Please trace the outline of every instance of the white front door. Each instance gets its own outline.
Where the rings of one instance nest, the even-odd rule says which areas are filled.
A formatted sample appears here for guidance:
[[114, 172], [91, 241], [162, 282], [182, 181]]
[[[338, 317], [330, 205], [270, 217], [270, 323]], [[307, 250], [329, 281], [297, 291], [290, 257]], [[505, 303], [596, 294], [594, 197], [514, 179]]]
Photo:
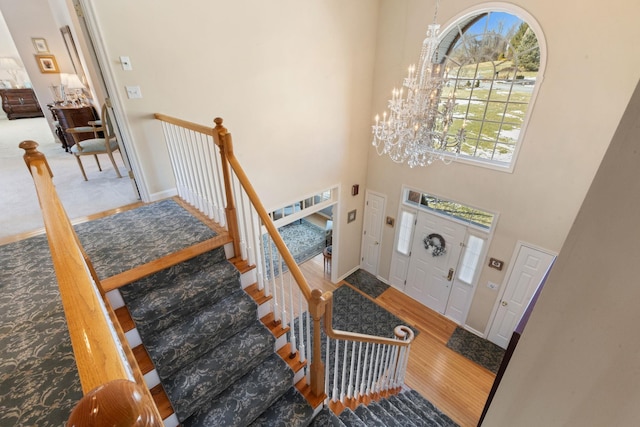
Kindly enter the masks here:
[[494, 343], [506, 349], [513, 333], [528, 304], [554, 259], [554, 255], [522, 244], [518, 250], [502, 297], [490, 329], [488, 339]]
[[385, 198], [371, 192], [367, 191], [364, 215], [362, 249], [361, 268], [376, 276], [378, 273], [378, 264], [380, 249], [380, 245], [383, 222], [383, 216], [385, 209]]
[[[453, 281], [460, 256], [466, 231], [466, 227], [435, 215], [424, 212], [418, 212], [418, 217], [415, 229], [411, 253], [411, 257], [405, 290], [407, 294], [426, 306], [442, 314], [444, 313], [451, 290]], [[433, 234], [440, 236], [444, 241], [445, 253], [434, 257], [431, 249], [426, 249], [424, 239]], [[439, 237], [433, 237], [431, 241], [438, 241]]]

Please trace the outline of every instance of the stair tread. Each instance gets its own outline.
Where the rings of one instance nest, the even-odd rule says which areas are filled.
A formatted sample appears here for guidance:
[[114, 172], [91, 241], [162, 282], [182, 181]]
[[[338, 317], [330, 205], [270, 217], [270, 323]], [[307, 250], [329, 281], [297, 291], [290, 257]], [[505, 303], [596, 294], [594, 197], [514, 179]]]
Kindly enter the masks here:
[[197, 413], [182, 422], [183, 427], [209, 426], [218, 425], [227, 427], [238, 426], [245, 426], [256, 418], [277, 400], [290, 388], [293, 378], [293, 374], [284, 361], [276, 354], [272, 353], [267, 359], [242, 378], [235, 382], [214, 399], [210, 401]]
[[410, 390], [400, 394], [413, 402], [416, 406], [424, 411], [428, 411], [432, 414], [434, 419], [438, 422], [440, 426], [445, 427], [457, 427], [458, 424], [432, 404], [431, 402], [426, 399], [415, 390]]
[[191, 317], [176, 323], [165, 329], [161, 333], [142, 337], [151, 358], [154, 362], [161, 378], [167, 378], [174, 372], [216, 347], [224, 341], [256, 321], [257, 306], [245, 292], [239, 289], [222, 300], [203, 308]]
[[346, 425], [330, 410], [325, 406], [315, 417], [309, 427], [346, 427]]
[[362, 420], [349, 408], [345, 408], [340, 415], [339, 418], [347, 427], [367, 427], [367, 424]]
[[279, 338], [290, 331], [290, 326], [283, 326], [283, 323], [280, 321], [276, 321], [274, 313], [271, 312], [264, 316], [260, 319], [263, 324], [269, 329], [276, 338]]
[[264, 289], [260, 290], [257, 283], [255, 283], [245, 288], [245, 290], [253, 299], [259, 306], [273, 299], [272, 295], [265, 295]]
[[392, 416], [381, 406], [376, 402], [372, 401], [367, 407], [374, 415], [380, 419], [383, 424], [388, 427], [406, 427], [399, 422]]
[[313, 409], [301, 394], [292, 386], [285, 393], [254, 421], [250, 425], [250, 427], [268, 426], [273, 427], [279, 426], [284, 427], [303, 427], [308, 425], [312, 418], [313, 414]]
[[[160, 332], [179, 320], [185, 315], [191, 313], [205, 305], [211, 304], [222, 299], [239, 288], [238, 273], [232, 265], [225, 261], [214, 264], [208, 264], [213, 258], [204, 254], [197, 258], [198, 262], [191, 260], [162, 271], [121, 288], [120, 291], [132, 317], [141, 334], [151, 335]], [[201, 267], [203, 261], [208, 268]]]
[[396, 395], [390, 397], [386, 399], [394, 406], [399, 409], [401, 413], [405, 414], [417, 427], [432, 427], [437, 424], [434, 420], [423, 417], [404, 402], [404, 400], [400, 398]]
[[289, 366], [293, 371], [293, 372], [297, 372], [302, 369], [307, 365], [307, 361], [301, 362], [300, 359], [300, 352], [298, 351], [294, 352], [292, 358], [291, 349], [291, 343], [287, 342], [284, 346], [277, 350], [277, 352], [280, 356]]
[[154, 365], [145, 348], [144, 345], [138, 345], [132, 349], [134, 356], [143, 375], [147, 374], [155, 369]]
[[368, 427], [386, 427], [385, 423], [366, 406], [361, 404], [353, 411]]
[[172, 406], [161, 384], [159, 384], [149, 390], [162, 419], [165, 419], [170, 416], [174, 413]]
[[419, 427], [413, 421], [408, 418], [408, 416], [395, 406], [387, 399], [383, 399], [377, 403], [401, 424], [402, 427]]
[[274, 338], [263, 325], [256, 320], [254, 324], [225, 341], [225, 344], [217, 347], [163, 381], [164, 387], [180, 420], [186, 419], [219, 394], [257, 366], [273, 352]]

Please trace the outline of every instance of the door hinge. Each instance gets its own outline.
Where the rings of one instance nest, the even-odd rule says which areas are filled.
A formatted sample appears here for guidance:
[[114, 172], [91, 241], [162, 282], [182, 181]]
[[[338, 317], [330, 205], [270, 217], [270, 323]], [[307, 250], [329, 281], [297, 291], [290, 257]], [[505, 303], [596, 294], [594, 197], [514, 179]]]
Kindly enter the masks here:
[[364, 257], [362, 257], [361, 261], [364, 262]]
[[135, 179], [134, 174], [132, 170], [129, 170], [128, 173], [129, 178], [131, 179]]
[[365, 229], [363, 232], [363, 235], [366, 235], [367, 233], [367, 232]]
[[83, 12], [82, 8], [80, 4], [76, 2], [74, 2], [74, 8], [76, 13], [78, 17], [83, 18]]

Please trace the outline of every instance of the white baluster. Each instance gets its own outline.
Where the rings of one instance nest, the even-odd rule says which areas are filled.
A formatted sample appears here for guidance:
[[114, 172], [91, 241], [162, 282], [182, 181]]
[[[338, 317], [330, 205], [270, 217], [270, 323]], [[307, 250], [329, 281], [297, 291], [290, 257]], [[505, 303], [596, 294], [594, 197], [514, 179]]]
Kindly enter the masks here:
[[343, 364], [341, 374], [340, 400], [343, 404], [345, 400], [346, 390], [347, 365], [348, 345], [349, 341], [344, 340], [344, 347]]
[[[306, 322], [306, 347], [308, 350], [309, 357], [311, 357], [312, 352], [311, 341], [311, 321], [308, 307], [307, 303], [305, 312]], [[307, 384], [310, 384], [310, 375], [311, 377], [310, 363], [308, 363], [307, 374]], [[327, 357], [326, 365], [328, 370], [329, 363], [328, 356], [328, 352]], [[325, 378], [325, 383], [328, 383], [328, 372]], [[328, 344], [327, 346], [327, 352], [328, 350]], [[328, 392], [327, 395], [328, 397]]]
[[280, 321], [280, 312], [278, 298], [277, 289], [277, 285], [275, 280], [274, 269], [274, 265], [276, 261], [273, 254], [274, 250], [270, 235], [266, 233], [267, 246], [270, 268], [270, 275], [269, 280], [271, 285], [271, 289], [273, 293], [273, 302], [274, 306], [273, 309], [274, 315], [274, 319], [276, 322]]
[[362, 374], [362, 378], [360, 386], [359, 395], [365, 395], [367, 391], [367, 383], [369, 364], [369, 350], [372, 345], [369, 343], [365, 343], [365, 353], [363, 361], [364, 363]]
[[295, 326], [295, 320], [294, 322], [295, 316], [294, 310], [293, 295], [293, 290], [294, 292], [292, 281], [293, 283], [292, 277], [289, 273], [289, 302], [291, 317], [290, 333], [291, 353], [292, 355], [298, 351], [297, 346]]
[[339, 373], [338, 369], [339, 363], [339, 341], [335, 339], [335, 350], [334, 361], [333, 382], [333, 386], [332, 399], [334, 402], [338, 400], [338, 379]]
[[[326, 340], [325, 359], [324, 363], [325, 367], [325, 394], [328, 400], [330, 395], [329, 390], [329, 385], [330, 377], [329, 375], [330, 371], [329, 367], [331, 363], [330, 358], [330, 339], [327, 335]], [[310, 382], [309, 377], [309, 373], [307, 376], [307, 384], [311, 383]], [[310, 371], [310, 369], [307, 369], [308, 374]], [[309, 324], [306, 325], [309, 326]]]
[[370, 387], [371, 393], [375, 393], [376, 391], [377, 382], [379, 377], [378, 375], [380, 366], [380, 362], [381, 354], [383, 350], [383, 346], [379, 344], [377, 347], [375, 363], [374, 364], [374, 369], [372, 382]]
[[[362, 347], [363, 343], [359, 342], [358, 348], [357, 365], [357, 369], [355, 382], [354, 393], [354, 397], [357, 398], [360, 394], [360, 385], [362, 369]], [[365, 357], [366, 359], [366, 354]]]
[[373, 344], [372, 347], [371, 353], [369, 370], [367, 383], [366, 392], [367, 395], [371, 394], [372, 390], [371, 391], [371, 386], [373, 378], [373, 373], [375, 369], [375, 356], [376, 350], [377, 348], [379, 352], [378, 344]]
[[283, 260], [279, 251], [277, 251], [278, 262], [279, 268], [279, 279], [280, 277], [279, 284], [280, 288], [278, 290], [280, 294], [281, 300], [281, 319], [283, 329], [288, 324], [287, 309], [286, 300], [284, 280], [283, 265]]
[[377, 357], [376, 364], [376, 371], [374, 375], [375, 379], [372, 387], [374, 393], [379, 391], [381, 375], [384, 367], [385, 347], [384, 345], [380, 345], [380, 351]]
[[299, 347], [300, 355], [300, 361], [301, 363], [305, 362], [307, 357], [306, 354], [306, 349], [303, 331], [304, 329], [304, 314], [302, 302], [303, 296], [302, 298], [302, 294], [299, 290], [297, 293], [298, 299], [298, 324], [300, 348]]
[[385, 387], [386, 390], [393, 388], [395, 388], [396, 377], [397, 373], [397, 362], [399, 346], [393, 346], [392, 351], [391, 358], [389, 364], [389, 371], [386, 382]]
[[352, 398], [354, 393], [353, 394], [354, 389], [353, 384], [355, 370], [354, 367], [356, 356], [356, 342], [352, 342], [352, 351], [350, 365], [349, 376], [349, 380], [347, 393], [347, 397]]

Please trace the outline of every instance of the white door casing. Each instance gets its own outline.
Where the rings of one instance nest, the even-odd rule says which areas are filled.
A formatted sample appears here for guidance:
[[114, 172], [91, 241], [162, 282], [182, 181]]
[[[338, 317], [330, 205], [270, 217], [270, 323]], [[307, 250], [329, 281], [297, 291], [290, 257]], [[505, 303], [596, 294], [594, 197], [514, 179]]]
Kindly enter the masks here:
[[[426, 306], [441, 314], [445, 312], [459, 260], [466, 232], [465, 226], [429, 213], [419, 211], [415, 229], [405, 291], [410, 296]], [[425, 248], [424, 239], [432, 233], [437, 233], [444, 238], [446, 251], [444, 255], [434, 256]]]
[[529, 246], [520, 242], [514, 254], [512, 266], [501, 297], [498, 302], [498, 306], [494, 316], [488, 336], [489, 340], [503, 348], [507, 347], [514, 330], [527, 307], [529, 302], [555, 258], [555, 254]]
[[385, 210], [385, 197], [367, 190], [365, 204], [363, 230], [363, 235], [361, 253], [361, 268], [377, 277], [380, 251], [380, 244], [382, 237], [383, 217]]

